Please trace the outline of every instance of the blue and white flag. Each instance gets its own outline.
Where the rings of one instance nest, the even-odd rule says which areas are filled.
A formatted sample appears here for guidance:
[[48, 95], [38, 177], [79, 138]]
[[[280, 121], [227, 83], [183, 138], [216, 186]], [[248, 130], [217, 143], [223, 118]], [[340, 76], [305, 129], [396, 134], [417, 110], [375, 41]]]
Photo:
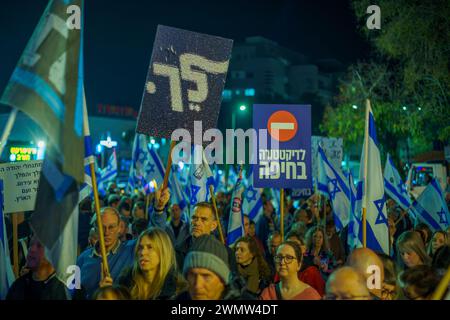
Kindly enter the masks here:
[[227, 245], [232, 246], [238, 239], [244, 235], [243, 217], [242, 210], [242, 194], [244, 191], [244, 186], [241, 177], [239, 177], [233, 191], [232, 198], [232, 202], [229, 219], [228, 225], [227, 238]]
[[349, 198], [350, 196], [350, 192], [347, 180], [340, 170], [336, 168], [334, 168], [327, 158], [325, 152], [319, 144], [318, 149], [318, 177], [317, 184], [319, 192], [329, 197], [331, 201], [335, 223], [337, 231], [341, 230], [349, 223], [350, 202]]
[[251, 221], [258, 221], [263, 212], [263, 205], [261, 197], [261, 189], [257, 188], [254, 188], [253, 183], [253, 165], [249, 172], [248, 185], [244, 192], [242, 208], [243, 213], [248, 216]]
[[347, 241], [350, 251], [356, 248], [359, 248], [363, 246], [362, 241], [361, 217], [362, 195], [362, 183], [360, 182], [355, 186], [352, 174], [349, 172], [348, 178], [349, 182], [350, 200], [348, 232]]
[[100, 171], [100, 173], [97, 178], [97, 182], [98, 188], [100, 193], [106, 193], [107, 183], [116, 179], [118, 170], [117, 167], [117, 159], [115, 149], [114, 149], [109, 158], [106, 167]]
[[407, 192], [406, 187], [393, 163], [392, 159], [388, 153], [384, 173], [384, 183], [385, 191], [399, 206], [405, 210], [409, 210], [415, 219], [415, 213], [410, 208], [412, 204]]
[[[382, 173], [380, 154], [376, 132], [374, 117], [369, 104], [366, 111], [366, 121], [365, 136], [362, 153], [360, 171], [360, 180], [363, 184], [363, 193], [362, 208], [366, 208], [366, 244], [368, 248], [378, 252], [383, 252], [389, 255], [390, 251], [390, 245], [387, 216], [386, 207], [386, 199], [384, 193], [384, 179]], [[368, 155], [366, 160], [364, 156], [366, 143], [367, 143]]]
[[449, 227], [450, 219], [449, 209], [447, 205], [439, 182], [434, 178], [414, 202], [413, 207], [417, 214], [417, 219], [425, 223], [434, 231], [445, 230]]
[[238, 175], [235, 170], [233, 166], [234, 165], [229, 165], [228, 168], [228, 177], [226, 183], [226, 189], [229, 190], [233, 188], [236, 184], [238, 179]]
[[91, 195], [93, 190], [92, 179], [90, 164], [95, 163], [95, 159], [92, 147], [92, 143], [90, 133], [88, 118], [87, 106], [84, 91], [83, 92], [83, 99], [84, 103], [83, 112], [83, 123], [84, 141], [85, 153], [84, 164], [85, 168], [84, 183], [80, 187], [80, 201]]
[[6, 230], [5, 220], [3, 212], [3, 203], [4, 205], [3, 196], [3, 180], [0, 180], [0, 300], [5, 300], [8, 291], [15, 279], [10, 258], [10, 254], [7, 235]]
[[[68, 266], [76, 264], [77, 250], [79, 186], [84, 182], [84, 145], [83, 122], [84, 93], [83, 22], [84, 0], [52, 1], [48, 4], [13, 73], [1, 99], [2, 103], [16, 108], [25, 113], [38, 124], [48, 137], [36, 200], [36, 206], [30, 221], [30, 226], [39, 241], [45, 249], [45, 255], [56, 270], [56, 277], [64, 283], [71, 274], [67, 272]], [[69, 6], [75, 6], [81, 9], [80, 29], [72, 30], [67, 22]]]
[[190, 170], [190, 188], [189, 192], [190, 198], [190, 204], [194, 205], [200, 202], [208, 201], [210, 197], [209, 185], [214, 185], [214, 180], [213, 176], [206, 159], [204, 152], [203, 147], [198, 145], [194, 145], [193, 148], [192, 157], [193, 161], [191, 161]]
[[132, 164], [130, 168], [130, 172], [128, 184], [128, 189], [132, 191], [135, 189], [142, 191], [148, 183], [154, 179], [159, 187], [163, 183], [165, 170], [159, 157], [155, 150], [149, 148], [148, 136], [142, 134], [136, 133], [133, 146], [132, 160]]

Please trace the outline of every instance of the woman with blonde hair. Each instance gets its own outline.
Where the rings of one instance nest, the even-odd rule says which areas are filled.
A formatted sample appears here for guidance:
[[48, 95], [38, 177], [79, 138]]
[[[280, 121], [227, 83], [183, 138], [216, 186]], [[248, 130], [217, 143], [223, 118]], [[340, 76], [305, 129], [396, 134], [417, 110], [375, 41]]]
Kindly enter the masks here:
[[427, 255], [425, 247], [423, 240], [421, 236], [418, 232], [414, 231], [406, 231], [400, 235], [396, 243], [398, 264], [402, 270], [420, 265], [431, 265], [431, 258]]
[[118, 283], [129, 289], [132, 300], [161, 300], [168, 299], [175, 295], [177, 287], [177, 270], [175, 252], [171, 241], [166, 232], [159, 228], [149, 228], [140, 234], [135, 247], [135, 257], [133, 267], [125, 270], [118, 279]]

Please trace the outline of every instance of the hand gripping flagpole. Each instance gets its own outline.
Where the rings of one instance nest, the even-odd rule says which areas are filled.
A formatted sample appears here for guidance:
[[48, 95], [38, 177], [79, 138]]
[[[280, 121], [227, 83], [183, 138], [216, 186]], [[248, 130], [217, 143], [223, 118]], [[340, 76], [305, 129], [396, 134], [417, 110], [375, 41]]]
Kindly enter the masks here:
[[362, 213], [363, 243], [363, 247], [366, 248], [367, 246], [366, 236], [367, 228], [366, 213], [367, 215], [367, 183], [368, 185], [367, 177], [368, 171], [367, 173], [368, 167], [368, 155], [369, 133], [369, 111], [371, 108], [369, 99], [366, 99], [366, 123], [365, 130], [364, 153], [364, 192]]
[[[100, 207], [98, 191], [95, 169], [94, 161], [89, 161], [92, 185], [94, 197], [97, 225], [99, 240], [102, 262], [103, 269], [101, 274], [109, 277], [110, 275], [108, 262], [106, 252], [103, 230], [100, 213]], [[90, 144], [90, 135], [88, 119], [87, 108], [85, 96], [84, 91], [83, 92], [84, 106], [83, 110], [84, 114], [84, 131], [85, 137], [89, 137], [89, 139], [85, 139], [89, 141], [87, 142]], [[89, 149], [92, 150], [90, 145], [89, 144]], [[92, 157], [90, 154], [91, 152], [87, 156]]]

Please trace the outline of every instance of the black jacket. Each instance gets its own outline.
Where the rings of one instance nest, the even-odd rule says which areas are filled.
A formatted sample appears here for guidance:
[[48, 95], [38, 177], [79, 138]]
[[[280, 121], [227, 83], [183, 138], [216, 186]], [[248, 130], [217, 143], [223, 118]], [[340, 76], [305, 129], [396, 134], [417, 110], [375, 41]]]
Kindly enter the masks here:
[[36, 281], [32, 279], [32, 272], [30, 272], [20, 277], [13, 283], [6, 296], [6, 300], [69, 300], [69, 295], [66, 286], [56, 278], [56, 274], [54, 273], [44, 281]]

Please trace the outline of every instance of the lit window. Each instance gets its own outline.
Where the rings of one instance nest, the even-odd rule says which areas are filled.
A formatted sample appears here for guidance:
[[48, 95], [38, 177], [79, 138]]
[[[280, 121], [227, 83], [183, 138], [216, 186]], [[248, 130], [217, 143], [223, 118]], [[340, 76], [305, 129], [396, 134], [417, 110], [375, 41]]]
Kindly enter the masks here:
[[232, 91], [227, 89], [225, 89], [224, 91], [223, 89], [222, 96], [224, 100], [231, 100], [232, 96]]
[[255, 89], [251, 88], [247, 89], [245, 89], [245, 96], [255, 96]]

